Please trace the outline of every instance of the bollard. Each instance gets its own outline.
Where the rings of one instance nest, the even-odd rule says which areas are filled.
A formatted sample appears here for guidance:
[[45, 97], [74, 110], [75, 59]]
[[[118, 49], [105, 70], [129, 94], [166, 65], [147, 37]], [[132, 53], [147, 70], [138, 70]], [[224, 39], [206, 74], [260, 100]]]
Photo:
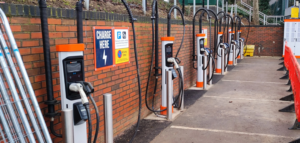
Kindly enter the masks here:
[[[183, 91], [182, 97], [183, 96], [181, 101], [179, 100], [179, 102], [181, 102], [181, 107], [180, 108], [181, 111], [184, 110], [184, 91]], [[184, 81], [184, 67], [183, 66], [180, 66], [180, 69], [182, 73], [182, 79]], [[184, 86], [184, 85], [183, 86]], [[183, 89], [184, 90], [184, 89]]]
[[113, 123], [112, 106], [112, 94], [108, 93], [104, 93], [106, 94], [103, 94], [104, 110], [105, 133], [105, 142], [108, 143], [113, 143]]
[[[203, 90], [205, 90], [207, 85], [207, 69], [203, 71]], [[203, 56], [203, 68], [207, 67], [207, 56], [205, 56], [207, 55]]]
[[[225, 61], [224, 65], [225, 65], [227, 65], [228, 60], [227, 62], [228, 58], [229, 52], [228, 55], [227, 53], [225, 57]], [[223, 72], [227, 72], [227, 66], [225, 69], [225, 66], [224, 67], [225, 71]]]
[[225, 63], [224, 60], [225, 60], [224, 57], [224, 50], [222, 47], [221, 52], [221, 75], [224, 75], [224, 66], [225, 68], [224, 63]]
[[166, 71], [167, 79], [167, 120], [172, 120], [172, 111], [173, 95], [173, 82], [172, 75], [172, 71]]
[[74, 143], [74, 138], [73, 134], [74, 130], [73, 125], [74, 124], [73, 119], [74, 121], [73, 116], [73, 110], [71, 109], [66, 109], [61, 111], [62, 117], [62, 126], [63, 124], [62, 132], [63, 142], [66, 143]]
[[[211, 78], [213, 73], [211, 72], [213, 72], [212, 69], [212, 60], [214, 60], [214, 58], [213, 57], [209, 57], [211, 58], [209, 64], [209, 78]], [[210, 80], [208, 84], [211, 85], [212, 85], [212, 80]]]
[[236, 56], [235, 58], [236, 54], [236, 48], [234, 44], [233, 49], [233, 57], [231, 58], [233, 58], [232, 62], [234, 62], [232, 64], [233, 66], [236, 65]]

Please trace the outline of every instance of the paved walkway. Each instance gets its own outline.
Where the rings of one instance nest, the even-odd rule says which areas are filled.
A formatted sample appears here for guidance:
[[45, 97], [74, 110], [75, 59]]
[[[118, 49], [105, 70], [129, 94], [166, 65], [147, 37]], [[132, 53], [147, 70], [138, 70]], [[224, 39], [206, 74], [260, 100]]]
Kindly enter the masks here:
[[287, 81], [278, 79], [286, 72], [275, 71], [282, 66], [277, 64], [283, 61], [277, 60], [280, 58], [264, 57], [260, 58], [256, 57], [253, 58], [247, 58], [243, 60], [218, 82], [212, 87], [200, 98], [152, 140], [152, 143], [263, 143], [285, 143], [300, 138], [300, 131], [292, 131], [287, 129], [293, 125], [295, 118], [295, 114], [278, 112], [279, 108], [280, 109], [293, 103], [284, 101], [279, 101], [279, 98], [291, 94], [285, 91], [290, 88], [286, 85]]

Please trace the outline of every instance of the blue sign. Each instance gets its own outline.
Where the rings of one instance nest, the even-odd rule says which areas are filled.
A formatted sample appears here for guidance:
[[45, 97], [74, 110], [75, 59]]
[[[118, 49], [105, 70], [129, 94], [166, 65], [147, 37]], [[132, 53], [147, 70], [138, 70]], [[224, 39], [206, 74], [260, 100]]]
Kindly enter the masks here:
[[108, 66], [112, 66], [113, 64], [113, 53], [112, 36], [112, 30], [110, 29], [95, 29], [94, 35], [95, 37], [95, 42], [94, 40], [96, 51], [95, 49], [96, 61], [96, 68], [100, 68]]
[[121, 32], [119, 30], [117, 33], [117, 39], [121, 39]]

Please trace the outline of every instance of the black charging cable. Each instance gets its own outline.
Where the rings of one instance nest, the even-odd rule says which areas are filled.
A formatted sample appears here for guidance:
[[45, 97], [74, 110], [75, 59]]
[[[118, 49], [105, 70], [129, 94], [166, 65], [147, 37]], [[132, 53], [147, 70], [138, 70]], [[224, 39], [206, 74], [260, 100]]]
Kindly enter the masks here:
[[136, 37], [135, 30], [134, 21], [136, 21], [136, 18], [134, 18], [130, 9], [130, 8], [125, 0], [122, 0], [122, 2], [126, 9], [129, 16], [129, 20], [132, 26], [133, 33], [134, 49], [136, 65], [137, 75], [138, 84], [139, 100], [139, 104], [138, 117], [134, 133], [130, 141], [128, 142], [132, 143], [137, 133], [140, 122], [141, 114], [142, 103], [141, 102], [142, 98], [141, 93], [141, 84], [140, 77], [139, 66], [137, 50], [136, 43]]

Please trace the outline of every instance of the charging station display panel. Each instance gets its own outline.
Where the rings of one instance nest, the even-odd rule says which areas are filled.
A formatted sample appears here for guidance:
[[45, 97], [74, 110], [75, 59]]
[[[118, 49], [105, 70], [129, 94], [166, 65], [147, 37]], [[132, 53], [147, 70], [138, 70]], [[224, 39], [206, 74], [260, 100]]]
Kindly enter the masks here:
[[114, 31], [114, 38], [115, 56], [115, 64], [122, 64], [129, 63], [130, 56], [129, 43], [129, 28], [125, 28], [124, 27], [120, 28], [115, 28]]
[[113, 38], [113, 28], [109, 27], [95, 27], [93, 28], [94, 40], [94, 50], [95, 68], [96, 72], [97, 70], [112, 67], [114, 64], [114, 60]]

